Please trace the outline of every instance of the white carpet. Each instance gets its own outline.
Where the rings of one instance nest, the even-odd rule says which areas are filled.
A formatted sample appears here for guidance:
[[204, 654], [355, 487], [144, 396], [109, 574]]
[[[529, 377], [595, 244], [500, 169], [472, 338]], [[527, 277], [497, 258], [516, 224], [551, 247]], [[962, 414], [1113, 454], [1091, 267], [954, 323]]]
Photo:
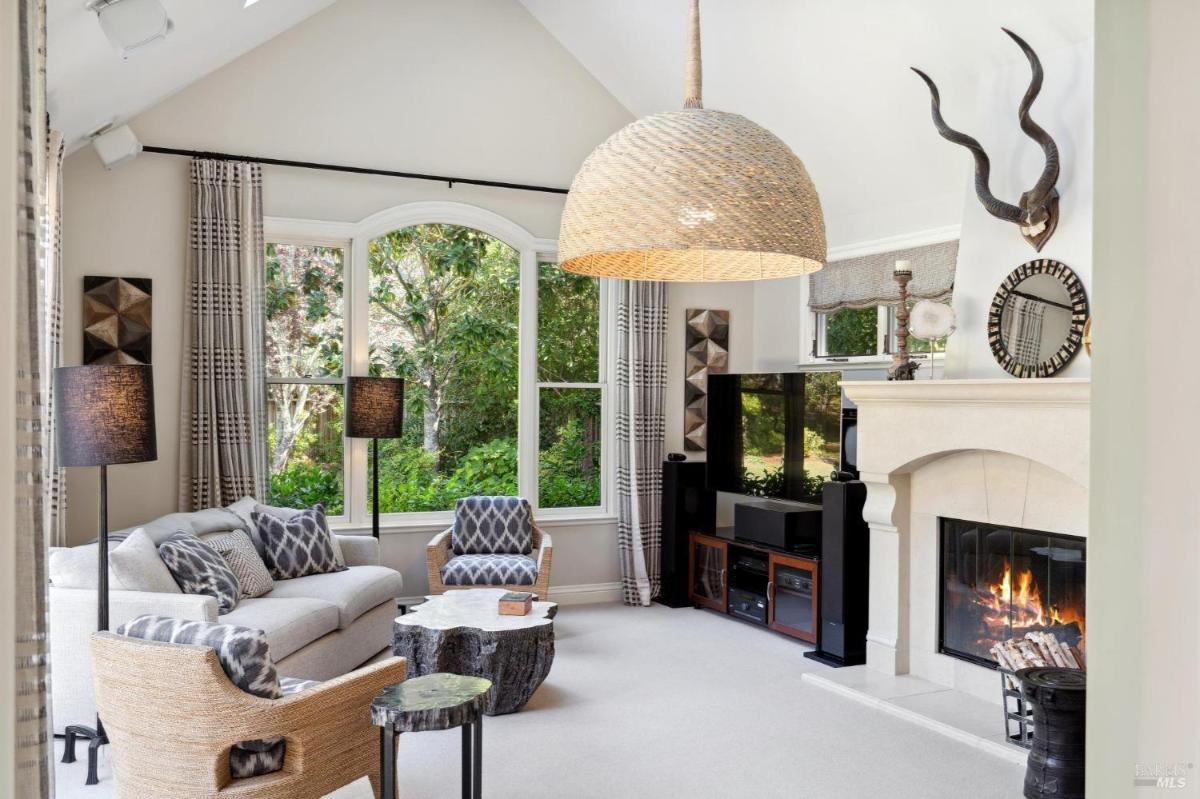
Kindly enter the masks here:
[[[495, 799], [669, 797], [728, 799], [799, 796], [856, 799], [863, 797], [1020, 797], [1024, 769], [893, 716], [802, 682], [801, 672], [826, 668], [802, 657], [806, 646], [705, 611], [659, 607], [636, 609], [611, 604], [563, 607], [556, 621], [557, 656], [549, 678], [524, 711], [484, 720], [484, 794]], [[459, 792], [459, 732], [402, 735], [398, 760], [402, 799], [443, 799]], [[90, 790], [81, 785], [81, 773], [74, 767], [70, 776], [60, 773], [59, 797], [111, 797], [111, 780]]]

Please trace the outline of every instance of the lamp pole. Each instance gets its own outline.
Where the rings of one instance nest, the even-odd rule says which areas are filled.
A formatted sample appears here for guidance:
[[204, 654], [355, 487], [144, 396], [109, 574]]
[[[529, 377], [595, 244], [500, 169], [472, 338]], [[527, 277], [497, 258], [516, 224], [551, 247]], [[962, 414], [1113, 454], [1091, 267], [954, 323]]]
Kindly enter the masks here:
[[372, 530], [373, 536], [378, 540], [380, 536], [380, 511], [379, 482], [379, 438], [372, 438], [373, 505], [372, 514]]
[[[152, 368], [145, 364], [60, 367], [54, 371], [55, 407], [60, 463], [65, 467], [99, 467], [97, 558], [97, 630], [108, 631], [110, 627], [108, 556], [108, 489], [107, 466], [154, 461], [157, 457]], [[89, 740], [87, 785], [98, 784], [98, 749], [109, 742], [98, 713], [94, 728], [79, 724], [66, 726], [63, 763], [75, 762], [75, 744], [77, 740]]]

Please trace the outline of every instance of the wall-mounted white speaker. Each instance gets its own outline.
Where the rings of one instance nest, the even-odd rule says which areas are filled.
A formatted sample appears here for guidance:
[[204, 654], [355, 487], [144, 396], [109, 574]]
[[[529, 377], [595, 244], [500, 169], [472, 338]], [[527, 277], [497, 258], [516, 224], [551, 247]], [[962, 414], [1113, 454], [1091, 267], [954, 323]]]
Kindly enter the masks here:
[[136, 51], [166, 37], [173, 30], [173, 24], [160, 0], [90, 0], [86, 7], [96, 13], [103, 32], [119, 53], [122, 59], [127, 59]]
[[92, 144], [106, 169], [111, 170], [124, 163], [133, 160], [142, 150], [142, 144], [128, 125], [124, 125], [99, 133], [93, 137]]

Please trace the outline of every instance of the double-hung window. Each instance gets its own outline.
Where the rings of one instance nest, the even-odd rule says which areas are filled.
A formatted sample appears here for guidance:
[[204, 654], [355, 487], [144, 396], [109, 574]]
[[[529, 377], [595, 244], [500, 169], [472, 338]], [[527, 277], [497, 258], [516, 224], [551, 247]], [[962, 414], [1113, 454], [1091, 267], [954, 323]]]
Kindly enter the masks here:
[[268, 455], [271, 502], [298, 508], [323, 502], [330, 517], [345, 515], [343, 422], [344, 398], [344, 281], [346, 248], [302, 241], [276, 240], [266, 245], [265, 306], [265, 357], [268, 403]]
[[562, 271], [555, 263], [541, 261], [538, 265], [537, 377], [538, 416], [538, 504], [542, 508], [600, 508], [604, 493], [603, 449], [606, 390], [602, 313], [602, 286], [599, 280]]
[[[442, 523], [458, 498], [474, 494], [513, 494], [528, 497], [543, 517], [604, 514], [608, 505], [607, 330], [607, 283], [562, 272], [554, 262], [554, 242], [491, 234], [462, 220], [471, 213], [451, 208], [452, 221], [388, 225], [377, 220], [359, 226], [313, 225], [315, 231], [339, 230], [345, 238], [303, 234], [305, 223], [274, 219], [267, 224], [267, 346], [272, 502], [297, 506], [323, 501], [331, 513], [354, 525], [370, 518], [372, 469], [365, 442], [343, 438], [343, 385], [345, 375], [399, 376], [405, 379], [404, 436], [380, 441], [380, 508], [386, 523]], [[400, 208], [397, 221], [419, 214]]]

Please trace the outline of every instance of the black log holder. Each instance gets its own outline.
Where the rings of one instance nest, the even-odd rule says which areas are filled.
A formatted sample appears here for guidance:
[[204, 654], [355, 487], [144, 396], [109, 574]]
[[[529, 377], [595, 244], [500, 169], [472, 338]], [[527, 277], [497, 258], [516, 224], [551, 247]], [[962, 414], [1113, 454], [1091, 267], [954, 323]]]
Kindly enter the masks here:
[[1024, 784], [1024, 796], [1028, 799], [1083, 799], [1085, 783], [1084, 774], [1086, 687], [1086, 673], [1080, 670], [1036, 667], [1019, 670], [1017, 674], [1023, 696], [1033, 710], [1034, 730]]
[[1033, 711], [1031, 705], [1022, 694], [1016, 672], [999, 666], [997, 670], [1000, 676], [1006, 738], [1009, 742], [1027, 750], [1031, 748], [1033, 739]]

